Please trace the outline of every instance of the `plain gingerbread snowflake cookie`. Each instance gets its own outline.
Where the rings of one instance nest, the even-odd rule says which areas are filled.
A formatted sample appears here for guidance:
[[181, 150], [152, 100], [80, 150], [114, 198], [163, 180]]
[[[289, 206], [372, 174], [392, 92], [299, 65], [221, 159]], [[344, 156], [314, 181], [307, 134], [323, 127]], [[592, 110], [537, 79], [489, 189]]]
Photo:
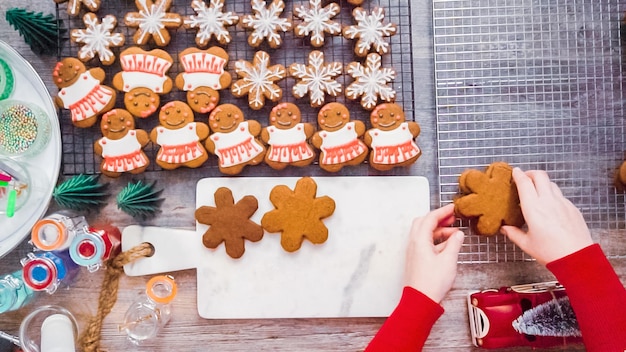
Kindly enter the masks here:
[[376, 53], [372, 53], [367, 56], [365, 66], [358, 62], [353, 62], [349, 64], [346, 72], [355, 79], [346, 89], [345, 94], [347, 98], [354, 100], [361, 98], [361, 104], [364, 109], [369, 110], [374, 109], [379, 99], [386, 102], [394, 102], [396, 93], [394, 89], [387, 84], [395, 78], [395, 70], [392, 68], [382, 68], [382, 57]]
[[232, 40], [230, 33], [225, 27], [237, 24], [239, 20], [239, 16], [232, 12], [223, 12], [224, 4], [224, 0], [211, 0], [208, 8], [206, 4], [203, 0], [193, 0], [191, 6], [197, 15], [193, 15], [183, 18], [183, 25], [185, 29], [197, 29], [195, 41], [197, 45], [201, 47], [206, 46], [213, 36], [221, 44], [228, 44]]
[[253, 30], [248, 39], [249, 45], [255, 48], [259, 46], [266, 39], [271, 48], [278, 48], [282, 43], [282, 39], [279, 33], [280, 31], [285, 32], [289, 31], [293, 25], [289, 20], [280, 17], [285, 7], [284, 1], [280, 0], [274, 0], [267, 6], [265, 0], [252, 0], [251, 3], [253, 14], [246, 15], [242, 19], [242, 26], [246, 29]]
[[294, 32], [296, 36], [301, 37], [310, 36], [311, 45], [315, 47], [320, 47], [324, 45], [325, 39], [325, 33], [332, 35], [338, 35], [342, 33], [341, 25], [331, 19], [338, 15], [341, 9], [337, 3], [331, 3], [323, 8], [321, 0], [309, 0], [310, 6], [299, 5], [294, 8], [294, 15], [303, 21], [294, 27]]
[[321, 107], [325, 102], [325, 93], [335, 97], [341, 93], [342, 88], [340, 83], [336, 79], [342, 72], [342, 64], [338, 62], [325, 63], [323, 52], [315, 50], [310, 53], [308, 59], [309, 65], [295, 63], [289, 66], [289, 73], [298, 80], [292, 90], [295, 97], [301, 98], [307, 94], [310, 94], [310, 102], [312, 107]]
[[343, 37], [350, 39], [357, 39], [354, 51], [357, 56], [364, 57], [369, 53], [372, 48], [381, 55], [389, 52], [389, 44], [384, 38], [394, 35], [397, 29], [395, 24], [382, 24], [385, 16], [383, 8], [376, 8], [369, 14], [362, 8], [358, 7], [353, 10], [353, 16], [357, 24], [345, 27], [343, 30]]
[[83, 21], [86, 27], [85, 29], [75, 29], [71, 31], [71, 38], [74, 42], [84, 44], [78, 52], [78, 57], [81, 61], [86, 62], [93, 58], [97, 54], [100, 60], [103, 65], [110, 65], [115, 61], [115, 56], [110, 47], [119, 47], [123, 45], [125, 41], [124, 35], [120, 33], [111, 33], [118, 23], [114, 15], [106, 15], [100, 22], [94, 13], [88, 13], [83, 16]]

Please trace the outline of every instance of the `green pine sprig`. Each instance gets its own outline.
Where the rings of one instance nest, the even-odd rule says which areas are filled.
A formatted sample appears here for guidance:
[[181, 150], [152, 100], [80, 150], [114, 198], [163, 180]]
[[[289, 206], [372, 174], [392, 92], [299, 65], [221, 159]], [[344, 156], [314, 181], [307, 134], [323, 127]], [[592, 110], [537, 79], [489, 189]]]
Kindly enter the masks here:
[[64, 208], [75, 210], [83, 210], [87, 208], [97, 207], [105, 203], [105, 198], [109, 195], [105, 190], [109, 184], [98, 183], [99, 175], [91, 175], [79, 174], [68, 179], [55, 187], [52, 194], [53, 198], [58, 205]]
[[20, 8], [12, 8], [6, 11], [5, 18], [21, 35], [34, 53], [41, 55], [42, 54], [53, 55], [57, 54], [60, 43], [60, 37], [68, 31], [62, 25], [62, 21], [56, 18], [51, 14], [45, 15], [41, 12], [37, 13]]
[[155, 190], [154, 186], [156, 182], [149, 183], [145, 183], [140, 180], [136, 182], [129, 182], [129, 184], [121, 190], [117, 197], [117, 208], [134, 217], [142, 217], [144, 218], [154, 216], [158, 210], [164, 198], [159, 198], [159, 196], [163, 190]]

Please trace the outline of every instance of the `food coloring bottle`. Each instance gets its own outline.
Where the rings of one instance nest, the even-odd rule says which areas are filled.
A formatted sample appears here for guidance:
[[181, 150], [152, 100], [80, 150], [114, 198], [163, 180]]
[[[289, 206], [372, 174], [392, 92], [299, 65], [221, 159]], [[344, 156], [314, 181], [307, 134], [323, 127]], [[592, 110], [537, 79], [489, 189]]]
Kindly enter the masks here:
[[109, 225], [104, 225], [97, 227], [89, 227], [84, 231], [77, 234], [74, 238], [69, 248], [69, 253], [72, 260], [77, 264], [81, 266], [85, 266], [91, 272], [98, 270], [107, 259], [117, 256], [121, 250], [121, 233], [117, 227]]

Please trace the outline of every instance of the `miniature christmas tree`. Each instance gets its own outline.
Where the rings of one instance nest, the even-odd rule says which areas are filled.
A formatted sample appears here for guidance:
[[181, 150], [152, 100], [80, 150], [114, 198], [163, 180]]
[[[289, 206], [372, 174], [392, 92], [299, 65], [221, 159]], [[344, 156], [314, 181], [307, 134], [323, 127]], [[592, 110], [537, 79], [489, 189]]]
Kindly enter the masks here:
[[98, 183], [99, 175], [90, 175], [80, 174], [70, 178], [55, 187], [52, 195], [57, 204], [64, 208], [75, 210], [83, 210], [86, 208], [95, 207], [104, 204], [108, 193], [104, 192], [108, 185]]
[[535, 336], [580, 337], [581, 334], [575, 314], [570, 304], [569, 298], [565, 296], [558, 299], [551, 300], [526, 311], [512, 323], [515, 330], [520, 333]]
[[136, 183], [131, 182], [117, 195], [117, 205], [119, 209], [134, 217], [149, 217], [154, 215], [158, 210], [163, 199], [158, 197], [163, 190], [154, 190], [153, 187], [155, 183], [147, 184], [140, 181], [134, 182]]
[[41, 12], [37, 13], [19, 8], [12, 8], [6, 11], [5, 18], [21, 35], [34, 53], [39, 54], [44, 54], [53, 55], [57, 53], [60, 43], [60, 36], [67, 31], [62, 26], [62, 21], [57, 19], [51, 14], [45, 15]]

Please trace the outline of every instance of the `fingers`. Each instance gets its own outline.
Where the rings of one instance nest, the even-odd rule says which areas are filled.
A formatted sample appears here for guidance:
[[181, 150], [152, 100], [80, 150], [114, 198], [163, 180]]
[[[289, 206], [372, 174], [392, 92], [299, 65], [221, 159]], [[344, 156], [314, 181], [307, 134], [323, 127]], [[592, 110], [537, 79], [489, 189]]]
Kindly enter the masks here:
[[451, 203], [445, 206], [432, 211], [422, 217], [418, 218], [413, 221], [411, 232], [419, 231], [432, 233], [440, 224], [451, 220], [449, 218], [454, 216], [454, 204]]
[[464, 241], [465, 234], [461, 231], [457, 229], [451, 229], [450, 233], [444, 241], [436, 245], [435, 248], [438, 253], [448, 253], [445, 255], [457, 256], [461, 248]]
[[524, 250], [525, 248], [525, 241], [527, 240], [526, 233], [520, 229], [514, 226], [505, 225], [501, 227], [501, 233], [508, 237], [509, 239], [519, 247]]
[[538, 197], [537, 191], [533, 182], [531, 178], [520, 169], [516, 167], [513, 169], [512, 176], [516, 184], [521, 204], [531, 204], [535, 202]]
[[537, 170], [526, 171], [526, 174], [532, 181], [535, 187], [538, 196], [552, 194], [553, 192], [553, 184], [550, 180], [549, 176], [545, 171]]

